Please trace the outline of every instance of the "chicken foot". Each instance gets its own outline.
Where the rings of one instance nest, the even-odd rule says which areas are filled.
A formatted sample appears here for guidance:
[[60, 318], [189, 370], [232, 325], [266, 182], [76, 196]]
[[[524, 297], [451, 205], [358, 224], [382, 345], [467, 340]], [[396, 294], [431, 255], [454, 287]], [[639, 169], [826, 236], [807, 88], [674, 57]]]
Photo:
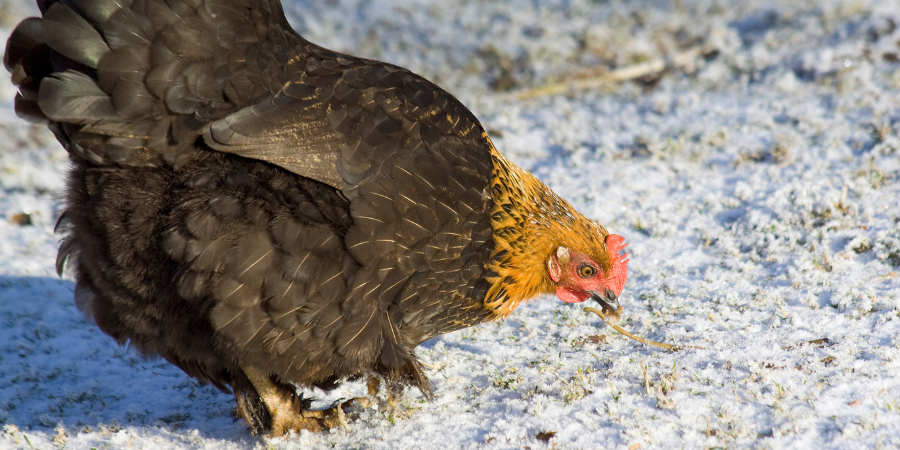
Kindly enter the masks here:
[[265, 420], [265, 412], [242, 392], [235, 389], [235, 394], [238, 404], [238, 412], [251, 426], [257, 432], [268, 427], [269, 437], [278, 437], [290, 431], [308, 430], [314, 432], [340, 427], [347, 428], [347, 414], [369, 407], [370, 399], [363, 397], [355, 398], [335, 404], [330, 408], [322, 410], [309, 410], [309, 403], [287, 386], [273, 381], [271, 377], [253, 367], [241, 367], [245, 374], [255, 389], [263, 403], [270, 420]]

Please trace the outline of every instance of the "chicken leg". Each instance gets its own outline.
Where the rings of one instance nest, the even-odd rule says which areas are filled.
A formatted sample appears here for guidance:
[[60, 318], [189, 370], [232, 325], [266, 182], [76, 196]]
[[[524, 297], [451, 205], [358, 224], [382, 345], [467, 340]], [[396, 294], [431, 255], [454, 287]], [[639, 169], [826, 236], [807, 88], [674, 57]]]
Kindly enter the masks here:
[[247, 421], [255, 433], [267, 431], [270, 437], [278, 437], [290, 431], [298, 431], [304, 429], [315, 432], [338, 427], [347, 427], [346, 412], [354, 409], [367, 407], [370, 399], [362, 397], [344, 401], [324, 410], [310, 410], [308, 401], [297, 395], [291, 386], [275, 381], [268, 375], [252, 367], [244, 366], [242, 369], [258, 395], [258, 399], [248, 396], [247, 389], [234, 389], [239, 415]]

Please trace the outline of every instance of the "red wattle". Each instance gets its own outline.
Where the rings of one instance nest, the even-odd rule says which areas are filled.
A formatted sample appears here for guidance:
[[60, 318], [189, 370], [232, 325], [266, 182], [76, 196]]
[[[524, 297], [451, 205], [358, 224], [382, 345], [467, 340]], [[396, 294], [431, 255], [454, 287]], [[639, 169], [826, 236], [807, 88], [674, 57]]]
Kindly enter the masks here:
[[559, 287], [556, 291], [557, 297], [562, 301], [568, 303], [578, 303], [586, 301], [590, 296], [589, 294], [585, 293], [575, 293], [563, 287]]

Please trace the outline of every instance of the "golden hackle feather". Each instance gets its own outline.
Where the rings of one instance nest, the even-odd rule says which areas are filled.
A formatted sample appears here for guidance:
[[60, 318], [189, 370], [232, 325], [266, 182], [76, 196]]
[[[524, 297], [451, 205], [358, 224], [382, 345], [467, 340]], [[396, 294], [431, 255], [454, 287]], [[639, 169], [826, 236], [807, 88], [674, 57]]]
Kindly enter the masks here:
[[556, 290], [556, 285], [550, 278], [547, 271], [547, 260], [562, 246], [584, 253], [593, 259], [605, 273], [610, 273], [613, 261], [605, 243], [608, 231], [597, 223], [585, 217], [533, 175], [505, 159], [485, 135], [485, 140], [489, 143], [493, 164], [491, 194], [494, 202], [491, 217], [495, 248], [488, 268], [493, 272], [488, 278], [491, 286], [485, 299], [485, 307], [491, 311], [494, 319], [506, 317], [521, 303]]

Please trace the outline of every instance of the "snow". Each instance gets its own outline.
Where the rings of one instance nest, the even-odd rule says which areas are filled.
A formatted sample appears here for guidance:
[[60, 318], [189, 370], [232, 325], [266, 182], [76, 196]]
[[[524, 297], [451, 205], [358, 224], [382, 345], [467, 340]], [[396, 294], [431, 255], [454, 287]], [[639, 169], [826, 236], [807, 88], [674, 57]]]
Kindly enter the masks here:
[[[18, 120], [12, 111], [13, 87], [4, 78], [0, 89], [0, 448], [264, 448], [487, 449], [892, 448], [900, 446], [900, 17], [896, 0], [754, 1], [593, 2], [589, 0], [511, 1], [297, 0], [285, 6], [294, 25], [314, 43], [411, 68], [458, 96], [482, 121], [503, 154], [536, 175], [577, 208], [629, 242], [630, 276], [622, 296], [624, 328], [652, 340], [705, 347], [670, 353], [626, 339], [577, 306], [546, 297], [520, 307], [509, 319], [437, 337], [418, 348], [437, 395], [430, 404], [411, 391], [396, 411], [369, 409], [347, 428], [318, 433], [303, 432], [276, 439], [254, 436], [233, 415], [233, 398], [192, 379], [162, 360], [145, 360], [103, 334], [74, 308], [72, 279], [55, 276], [55, 234], [67, 157], [48, 131]], [[659, 76], [552, 95], [526, 95], [530, 90], [560, 82], [596, 78], [607, 70], [673, 57], [692, 48], [698, 55]], [[0, 0], [0, 25], [4, 40], [16, 22], [37, 10], [19, 0]], [[366, 393], [362, 383], [350, 383], [329, 396], [314, 392], [319, 404]]]

